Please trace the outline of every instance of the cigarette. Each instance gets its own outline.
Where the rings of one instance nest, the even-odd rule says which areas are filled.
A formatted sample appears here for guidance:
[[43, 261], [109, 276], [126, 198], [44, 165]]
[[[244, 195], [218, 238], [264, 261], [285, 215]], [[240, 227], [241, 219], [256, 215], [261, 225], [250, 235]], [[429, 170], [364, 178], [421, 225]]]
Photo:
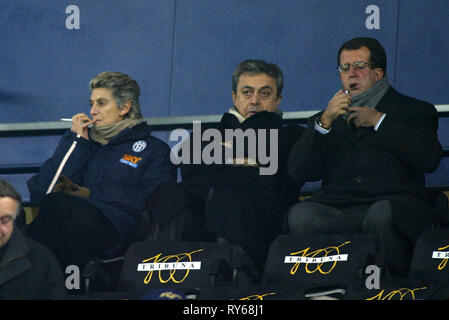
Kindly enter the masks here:
[[73, 122], [72, 118], [60, 118], [60, 121], [71, 122]]
[[345, 90], [345, 92], [344, 90], [345, 94], [349, 94], [349, 90]]

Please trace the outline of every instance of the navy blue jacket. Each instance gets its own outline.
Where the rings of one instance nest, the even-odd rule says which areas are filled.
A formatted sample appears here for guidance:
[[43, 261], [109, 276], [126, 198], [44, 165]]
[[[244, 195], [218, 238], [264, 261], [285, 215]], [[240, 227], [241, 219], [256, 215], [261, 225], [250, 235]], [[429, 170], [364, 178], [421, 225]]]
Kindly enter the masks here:
[[130, 128], [125, 129], [103, 146], [97, 142], [79, 137], [70, 130], [64, 134], [52, 157], [44, 163], [39, 173], [32, 177], [28, 182], [30, 197], [33, 203], [39, 204], [46, 192], [62, 160], [75, 140], [77, 140], [77, 144], [60, 174], [67, 177], [75, 183], [90, 189], [90, 196], [86, 200], [101, 210], [113, 223], [123, 239], [132, 239], [136, 230], [140, 213], [145, 207], [145, 201], [157, 185], [164, 181], [176, 180], [176, 167], [170, 162], [170, 149], [166, 143], [150, 135], [151, 128], [144, 122]]

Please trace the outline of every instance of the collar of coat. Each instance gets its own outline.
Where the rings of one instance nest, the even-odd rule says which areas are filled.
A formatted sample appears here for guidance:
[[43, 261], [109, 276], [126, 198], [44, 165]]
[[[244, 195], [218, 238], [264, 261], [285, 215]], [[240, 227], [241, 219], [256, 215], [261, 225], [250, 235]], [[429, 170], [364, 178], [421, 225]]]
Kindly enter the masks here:
[[26, 257], [29, 252], [29, 248], [21, 232], [15, 226], [14, 229], [3, 256], [0, 262], [0, 286], [7, 282], [31, 268], [31, 264]]
[[252, 116], [247, 118], [242, 122], [238, 119], [234, 113], [226, 112], [223, 116], [221, 120], [221, 126], [224, 128], [234, 129], [237, 128], [241, 128], [244, 130], [248, 128], [262, 129], [265, 128], [279, 128], [282, 124], [282, 113], [278, 112], [261, 111]]

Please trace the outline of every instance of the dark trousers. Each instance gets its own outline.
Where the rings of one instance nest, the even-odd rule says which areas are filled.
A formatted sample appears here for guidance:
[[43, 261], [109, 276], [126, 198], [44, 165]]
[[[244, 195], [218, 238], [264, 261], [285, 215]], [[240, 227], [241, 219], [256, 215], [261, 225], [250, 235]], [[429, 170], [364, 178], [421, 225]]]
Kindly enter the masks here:
[[76, 265], [82, 270], [88, 262], [101, 255], [108, 250], [114, 247], [119, 241], [119, 236], [113, 225], [104, 215], [101, 211], [86, 201], [79, 197], [61, 193], [50, 193], [42, 200], [37, 217], [29, 227], [28, 236], [33, 239], [41, 243], [54, 253], [64, 271], [67, 265]]
[[310, 234], [311, 235], [345, 233], [367, 233], [372, 235], [376, 242], [378, 250], [376, 260], [377, 264], [386, 268], [387, 272], [391, 275], [398, 276], [404, 276], [407, 274], [413, 251], [413, 245], [412, 241], [399, 231], [393, 222], [393, 213], [391, 201], [385, 200], [381, 200], [373, 203], [364, 203], [360, 204], [331, 206], [319, 203], [311, 202], [303, 202], [295, 205], [288, 211], [288, 226], [291, 234], [304, 235]]

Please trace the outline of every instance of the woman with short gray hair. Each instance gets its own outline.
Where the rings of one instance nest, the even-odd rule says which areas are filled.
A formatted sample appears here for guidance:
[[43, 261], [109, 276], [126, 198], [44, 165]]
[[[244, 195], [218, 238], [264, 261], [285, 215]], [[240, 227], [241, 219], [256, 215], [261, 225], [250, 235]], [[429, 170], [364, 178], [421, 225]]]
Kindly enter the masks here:
[[39, 173], [28, 181], [31, 201], [40, 205], [39, 214], [30, 227], [29, 235], [53, 251], [63, 267], [76, 264], [81, 269], [93, 258], [109, 253], [119, 251], [127, 244], [134, 241], [141, 211], [145, 209], [146, 200], [160, 182], [176, 180], [176, 169], [170, 160], [170, 150], [167, 144], [151, 135], [151, 128], [142, 118], [139, 103], [140, 88], [135, 80], [131, 79], [128, 75], [117, 72], [102, 72], [90, 81], [90, 116], [84, 113], [75, 114], [72, 118], [72, 128], [65, 133], [52, 157], [44, 163]]

